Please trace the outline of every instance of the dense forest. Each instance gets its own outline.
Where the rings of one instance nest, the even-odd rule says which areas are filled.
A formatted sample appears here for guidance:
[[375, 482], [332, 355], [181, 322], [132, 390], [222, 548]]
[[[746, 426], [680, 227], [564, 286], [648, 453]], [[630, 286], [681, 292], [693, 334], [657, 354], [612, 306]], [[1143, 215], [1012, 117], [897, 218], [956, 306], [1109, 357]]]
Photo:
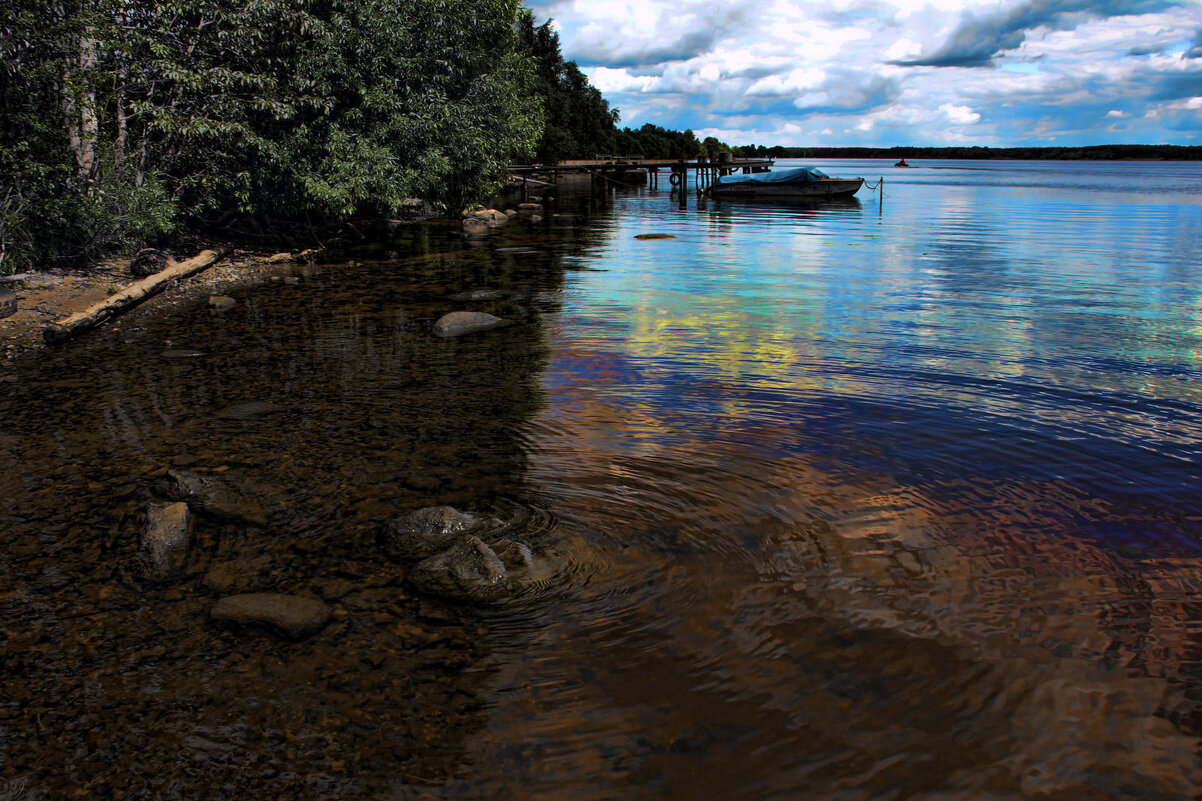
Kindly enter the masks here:
[[518, 0], [238, 0], [11, 0], [0, 33], [0, 274], [27, 268], [77, 265], [112, 252], [125, 252], [239, 216], [328, 223], [363, 214], [387, 215], [413, 195], [448, 210], [485, 197], [503, 182], [509, 164], [627, 152], [670, 157], [690, 157], [727, 148], [719, 142], [647, 125], [638, 130], [617, 129], [618, 115], [573, 62], [565, 60], [551, 23], [538, 24]]
[[534, 91], [532, 60], [518, 38], [518, 0], [356, 0], [93, 0], [47, 3], [41, 0], [11, 0], [0, 29], [0, 271], [79, 263], [104, 253], [138, 246], [234, 213], [329, 220], [364, 213], [388, 213], [406, 197], [419, 196], [450, 207], [494, 189], [509, 163], [529, 157], [543, 133], [542, 104]]

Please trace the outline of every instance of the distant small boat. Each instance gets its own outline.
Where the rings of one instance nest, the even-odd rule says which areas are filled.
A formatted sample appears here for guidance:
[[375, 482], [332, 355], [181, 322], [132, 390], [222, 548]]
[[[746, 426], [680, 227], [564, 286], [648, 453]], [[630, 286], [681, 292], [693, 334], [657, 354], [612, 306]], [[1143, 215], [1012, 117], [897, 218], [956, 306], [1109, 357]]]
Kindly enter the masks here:
[[713, 196], [751, 196], [804, 198], [814, 200], [844, 198], [854, 195], [864, 183], [864, 178], [834, 178], [813, 167], [798, 167], [790, 169], [748, 174], [734, 174], [717, 178], [707, 191]]
[[895, 167], [910, 167], [913, 166], [906, 162], [907, 161], [903, 158], [894, 164]]

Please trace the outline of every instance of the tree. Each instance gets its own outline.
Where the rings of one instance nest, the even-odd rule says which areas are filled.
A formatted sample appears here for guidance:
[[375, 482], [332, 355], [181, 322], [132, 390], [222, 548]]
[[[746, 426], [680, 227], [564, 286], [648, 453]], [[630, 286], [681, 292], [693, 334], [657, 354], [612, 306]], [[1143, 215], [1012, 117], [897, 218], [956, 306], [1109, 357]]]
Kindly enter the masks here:
[[486, 194], [503, 180], [509, 163], [530, 157], [542, 131], [543, 111], [536, 96], [534, 62], [519, 46], [518, 0], [359, 0], [61, 0], [54, 4], [16, 0], [0, 31], [0, 270], [34, 262], [79, 261], [113, 248], [129, 248], [215, 214], [232, 212], [337, 219], [360, 213], [389, 213], [405, 197], [416, 195], [451, 207]]
[[541, 101], [545, 114], [545, 129], [536, 150], [535, 158], [542, 163], [551, 163], [568, 158], [590, 158], [599, 153], [610, 153], [620, 149], [614, 137], [619, 114], [588, 81], [575, 62], [563, 60], [557, 33], [551, 28], [551, 20], [536, 27], [532, 13], [525, 9], [520, 13], [518, 27], [521, 45], [534, 61], [536, 74], [534, 90]]

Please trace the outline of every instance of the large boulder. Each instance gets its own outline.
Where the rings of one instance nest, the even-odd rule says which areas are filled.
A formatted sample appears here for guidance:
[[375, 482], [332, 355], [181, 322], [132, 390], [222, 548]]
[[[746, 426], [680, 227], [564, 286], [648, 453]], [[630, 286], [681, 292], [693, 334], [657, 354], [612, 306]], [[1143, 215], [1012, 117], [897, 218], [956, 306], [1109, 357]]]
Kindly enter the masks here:
[[184, 566], [192, 535], [192, 520], [187, 504], [182, 502], [169, 503], [153, 503], [148, 505], [146, 520], [141, 534], [135, 569], [140, 576], [149, 581], [164, 581], [179, 573]]
[[18, 299], [15, 293], [11, 290], [6, 288], [0, 287], [0, 319], [10, 316], [17, 311], [18, 305]]
[[504, 320], [493, 315], [481, 312], [455, 311], [444, 315], [437, 320], [433, 328], [434, 334], [441, 337], [454, 337], [478, 331], [490, 329], [503, 324]]
[[321, 630], [328, 622], [332, 613], [330, 607], [320, 600], [308, 597], [270, 593], [250, 593], [222, 598], [212, 608], [210, 616], [213, 620], [242, 625], [266, 626], [282, 633], [292, 639], [303, 639]]

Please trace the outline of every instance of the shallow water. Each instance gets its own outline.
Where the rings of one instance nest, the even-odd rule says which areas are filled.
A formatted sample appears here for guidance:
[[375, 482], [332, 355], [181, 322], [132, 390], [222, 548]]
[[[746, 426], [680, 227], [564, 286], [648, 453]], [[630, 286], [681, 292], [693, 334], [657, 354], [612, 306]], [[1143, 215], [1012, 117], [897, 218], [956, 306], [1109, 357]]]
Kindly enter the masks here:
[[[299, 272], [300, 281], [242, 287], [235, 309], [216, 316], [200, 305], [133, 317], [54, 352], [1, 367], [0, 603], [5, 691], [0, 698], [0, 779], [20, 779], [51, 798], [82, 789], [92, 797], [537, 798], [1191, 798], [1202, 785], [1197, 745], [1202, 728], [1202, 492], [1202, 165], [1153, 163], [930, 162], [905, 171], [874, 162], [818, 162], [829, 174], [884, 178], [884, 196], [864, 188], [855, 202], [818, 207], [672, 198], [665, 189], [619, 189], [603, 201], [566, 186], [541, 223], [524, 217], [480, 240], [463, 240], [454, 227], [423, 225]], [[534, 510], [539, 536], [566, 559], [561, 580], [517, 604], [477, 611], [419, 596], [375, 543], [382, 521], [436, 503], [480, 511]], [[160, 495], [167, 468], [198, 470], [242, 482], [262, 513], [260, 524], [201, 515], [184, 575], [166, 586], [142, 584], [131, 572], [143, 505]], [[336, 617], [322, 633], [300, 643], [211, 625], [204, 574], [222, 561], [259, 559], [262, 586], [326, 598]], [[449, 341], [429, 334], [438, 315], [460, 307], [499, 314], [509, 326]], [[452, 300], [472, 289], [502, 289], [499, 300]]]

